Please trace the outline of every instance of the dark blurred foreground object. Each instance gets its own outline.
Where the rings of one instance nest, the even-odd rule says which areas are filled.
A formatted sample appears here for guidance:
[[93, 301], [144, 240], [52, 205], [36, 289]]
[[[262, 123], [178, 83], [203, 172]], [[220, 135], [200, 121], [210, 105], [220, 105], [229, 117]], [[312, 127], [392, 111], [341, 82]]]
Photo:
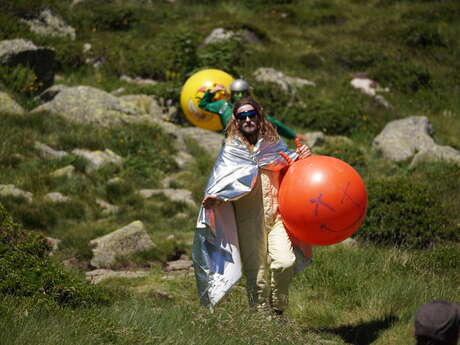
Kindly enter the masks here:
[[456, 345], [459, 339], [460, 325], [460, 305], [446, 301], [434, 301], [425, 304], [420, 307], [415, 316], [415, 325], [414, 334], [418, 345]]

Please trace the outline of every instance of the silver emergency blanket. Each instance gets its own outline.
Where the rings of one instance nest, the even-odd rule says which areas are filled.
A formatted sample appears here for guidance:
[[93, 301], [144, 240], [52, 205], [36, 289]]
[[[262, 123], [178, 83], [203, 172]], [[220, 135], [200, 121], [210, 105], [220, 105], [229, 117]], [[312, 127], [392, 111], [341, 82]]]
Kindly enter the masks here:
[[[214, 306], [241, 277], [242, 272], [235, 215], [232, 202], [226, 202], [211, 209], [200, 208], [192, 251], [192, 256], [200, 301], [204, 306]], [[283, 152], [292, 159], [297, 159], [297, 154], [289, 149], [285, 142], [281, 140], [277, 143], [266, 142], [263, 138], [259, 139], [254, 148], [253, 152], [249, 151], [245, 144], [238, 138], [234, 138], [225, 144], [218, 156], [205, 191], [205, 195], [211, 195], [226, 201], [232, 201], [242, 197], [251, 191], [256, 182], [260, 168], [272, 170], [279, 170], [287, 166], [287, 163], [278, 153]]]

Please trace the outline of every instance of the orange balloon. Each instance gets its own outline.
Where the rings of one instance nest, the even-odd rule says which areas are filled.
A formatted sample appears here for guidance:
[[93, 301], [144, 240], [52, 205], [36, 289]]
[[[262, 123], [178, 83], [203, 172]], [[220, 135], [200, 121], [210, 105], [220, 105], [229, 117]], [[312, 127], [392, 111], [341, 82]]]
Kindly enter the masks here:
[[328, 245], [338, 243], [349, 237], [357, 230], [364, 220], [368, 204], [367, 193], [364, 183], [358, 172], [342, 160], [327, 156], [310, 156], [310, 157], [299, 160], [290, 165], [281, 183], [279, 193], [279, 210], [286, 228], [295, 238], [305, 243], [316, 245]]

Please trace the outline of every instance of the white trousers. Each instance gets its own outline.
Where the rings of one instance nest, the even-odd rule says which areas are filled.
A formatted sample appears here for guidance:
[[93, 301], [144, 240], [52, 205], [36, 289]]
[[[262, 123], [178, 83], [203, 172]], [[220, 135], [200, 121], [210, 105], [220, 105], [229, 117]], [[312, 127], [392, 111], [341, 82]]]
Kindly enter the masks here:
[[234, 202], [240, 249], [248, 296], [249, 304], [259, 309], [270, 307], [275, 310], [283, 311], [288, 306], [288, 290], [294, 272], [295, 256], [291, 242], [282, 223], [279, 215], [275, 217], [274, 221], [267, 224], [264, 219], [264, 213], [261, 181], [259, 177], [255, 186], [249, 194]]

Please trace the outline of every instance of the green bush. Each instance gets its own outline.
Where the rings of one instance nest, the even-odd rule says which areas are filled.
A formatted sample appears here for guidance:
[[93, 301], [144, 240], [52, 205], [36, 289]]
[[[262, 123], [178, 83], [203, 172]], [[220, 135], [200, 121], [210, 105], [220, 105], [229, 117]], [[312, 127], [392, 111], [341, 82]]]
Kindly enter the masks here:
[[71, 307], [86, 306], [97, 304], [108, 304], [110, 300], [108, 294], [103, 290], [93, 286], [69, 272], [50, 258], [49, 253], [50, 247], [46, 239], [40, 234], [25, 230], [15, 223], [0, 203], [0, 293], [5, 295], [24, 296], [31, 296], [39, 300]]
[[1, 12], [0, 15], [1, 30], [0, 31], [0, 40], [14, 39], [18, 37], [25, 37], [29, 36], [30, 30], [26, 23], [20, 22], [19, 18], [5, 12]]
[[367, 216], [360, 230], [355, 234], [358, 238], [378, 244], [400, 246], [412, 248], [426, 248], [442, 240], [455, 240], [455, 231], [447, 226], [449, 221], [443, 210], [438, 207], [437, 201], [430, 192], [425, 184], [410, 177], [395, 177], [393, 178], [383, 178], [367, 181], [368, 197], [369, 202]]
[[132, 28], [132, 26], [139, 20], [133, 10], [128, 8], [115, 7], [110, 5], [103, 5], [99, 2], [91, 1], [86, 1], [82, 5], [84, 9], [77, 8], [73, 20], [80, 30], [85, 31], [126, 31]]
[[37, 78], [37, 76], [33, 69], [27, 66], [19, 65], [14, 67], [4, 66], [0, 66], [0, 82], [4, 84], [8, 89], [18, 94], [25, 95], [23, 96], [36, 94], [41, 88], [41, 85]]
[[367, 163], [366, 158], [362, 149], [350, 142], [343, 140], [339, 140], [335, 141], [329, 140], [322, 146], [315, 150], [315, 153], [323, 155], [331, 156], [342, 160], [350, 165], [359, 171], [361, 171], [367, 167]]
[[245, 52], [245, 46], [239, 38], [235, 38], [229, 40], [208, 45], [199, 51], [198, 56], [200, 66], [206, 66], [223, 70], [231, 74], [236, 75], [238, 74], [235, 68], [240, 65]]
[[55, 10], [62, 6], [62, 1], [52, 0], [36, 0], [32, 1], [26, 0], [17, 0], [13, 1], [0, 1], [0, 12], [9, 14], [17, 17], [24, 18], [33, 18], [37, 16], [40, 12], [46, 9], [52, 8]]

